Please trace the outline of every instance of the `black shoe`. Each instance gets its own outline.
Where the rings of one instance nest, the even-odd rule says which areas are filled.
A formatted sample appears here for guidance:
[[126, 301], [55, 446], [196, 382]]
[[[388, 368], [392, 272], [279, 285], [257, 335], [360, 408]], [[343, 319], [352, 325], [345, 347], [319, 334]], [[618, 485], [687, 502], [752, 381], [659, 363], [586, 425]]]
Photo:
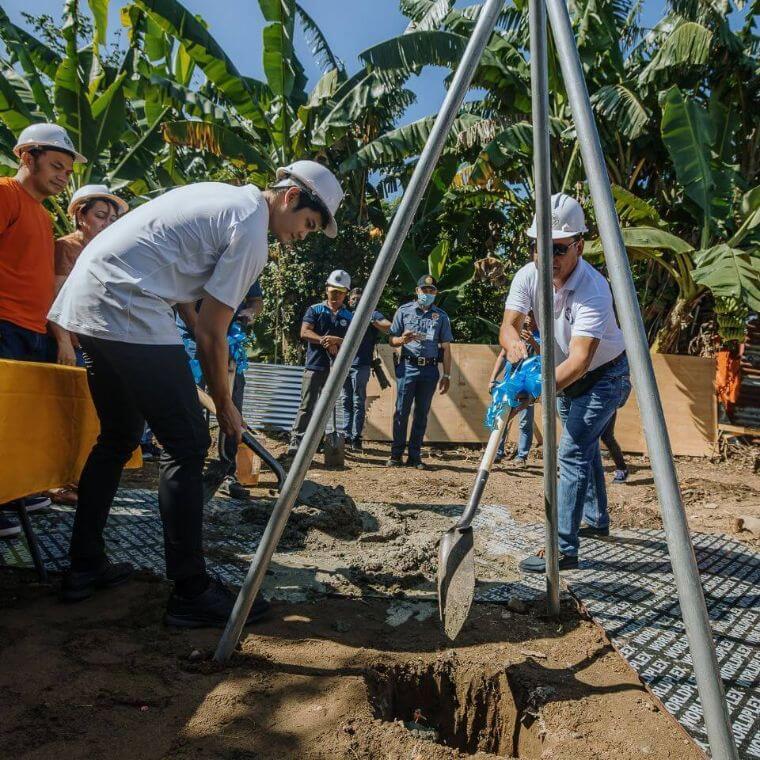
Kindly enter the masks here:
[[422, 460], [418, 459], [408, 458], [406, 464], [408, 466], [420, 470], [426, 470], [427, 466]]
[[[237, 595], [218, 580], [212, 579], [206, 590], [196, 597], [188, 598], [180, 596], [175, 592], [169, 597], [165, 618], [166, 625], [182, 628], [225, 627], [232, 611]], [[246, 625], [256, 622], [266, 615], [271, 605], [259, 593], [254, 601], [245, 624]]]
[[578, 531], [578, 537], [609, 537], [609, 526], [601, 528], [592, 526], [587, 524], [582, 524]]
[[134, 566], [128, 562], [112, 563], [106, 560], [98, 570], [88, 571], [76, 571], [70, 570], [64, 575], [61, 587], [61, 596], [64, 601], [71, 602], [81, 601], [90, 597], [97, 590], [116, 587], [126, 582], [134, 572]]
[[141, 448], [142, 457], [144, 461], [156, 461], [161, 457], [162, 449], [153, 442], [140, 444]]
[[247, 488], [241, 485], [234, 476], [229, 476], [224, 479], [218, 491], [219, 493], [226, 495], [233, 499], [246, 501], [250, 499], [250, 494]]
[[291, 435], [286, 453], [286, 457], [290, 458], [295, 456], [299, 447], [300, 443], [300, 437], [296, 435]]
[[354, 452], [359, 453], [363, 453], [363, 442], [361, 438], [355, 438], [349, 444], [349, 448]]
[[[523, 572], [544, 573], [546, 569], [545, 557], [534, 555], [525, 559], [519, 563], [519, 569]], [[564, 555], [560, 553], [558, 564], [560, 570], [574, 569], [578, 567], [578, 559], [577, 555]]]
[[399, 458], [391, 457], [387, 460], [386, 465], [388, 467], [402, 467], [404, 462]]

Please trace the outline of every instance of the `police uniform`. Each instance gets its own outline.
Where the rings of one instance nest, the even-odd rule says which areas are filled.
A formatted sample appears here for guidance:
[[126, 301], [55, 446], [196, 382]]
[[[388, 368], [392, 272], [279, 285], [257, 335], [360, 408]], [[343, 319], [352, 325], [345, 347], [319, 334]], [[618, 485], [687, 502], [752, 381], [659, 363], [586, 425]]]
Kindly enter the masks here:
[[[407, 442], [408, 419], [414, 403], [414, 410], [412, 426], [408, 447], [408, 456], [411, 463], [419, 462], [421, 457], [421, 447], [425, 433], [430, 406], [439, 378], [438, 361], [440, 344], [453, 341], [450, 319], [445, 311], [434, 305], [424, 310], [416, 300], [401, 306], [395, 313], [390, 331], [390, 336], [399, 337], [407, 330], [425, 334], [423, 339], [413, 341], [401, 347], [401, 353], [396, 367], [397, 393], [393, 424], [393, 440], [391, 451], [391, 459], [401, 459]], [[418, 288], [435, 285], [434, 279], [424, 275], [418, 282]]]
[[[291, 434], [290, 449], [297, 447], [305, 432], [314, 410], [317, 401], [326, 382], [331, 366], [331, 358], [327, 350], [320, 345], [308, 342], [301, 394], [301, 402]], [[302, 322], [309, 324], [315, 333], [321, 336], [330, 335], [344, 337], [348, 329], [353, 314], [345, 305], [335, 312], [324, 301], [309, 307], [304, 315]]]

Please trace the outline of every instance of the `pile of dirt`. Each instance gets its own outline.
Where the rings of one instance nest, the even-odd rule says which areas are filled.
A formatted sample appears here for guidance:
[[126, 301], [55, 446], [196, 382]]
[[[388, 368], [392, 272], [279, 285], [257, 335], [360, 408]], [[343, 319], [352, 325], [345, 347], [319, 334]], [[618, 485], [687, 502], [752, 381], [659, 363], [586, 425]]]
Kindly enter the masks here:
[[361, 516], [354, 500], [346, 492], [342, 484], [334, 487], [306, 480], [300, 489], [298, 503], [293, 514], [295, 522], [306, 530], [314, 528], [336, 537], [345, 538], [355, 538], [361, 534], [363, 527]]
[[[327, 535], [343, 539], [352, 539], [357, 537], [363, 532], [364, 522], [355, 502], [345, 491], [343, 486], [334, 487], [306, 480], [302, 488], [296, 505], [292, 511], [283, 535], [282, 543], [284, 547], [294, 548], [303, 546], [306, 540], [305, 535], [312, 530], [318, 530]], [[240, 520], [252, 527], [263, 530], [269, 520], [277, 499], [273, 496], [252, 499], [250, 505], [245, 507], [239, 512]]]

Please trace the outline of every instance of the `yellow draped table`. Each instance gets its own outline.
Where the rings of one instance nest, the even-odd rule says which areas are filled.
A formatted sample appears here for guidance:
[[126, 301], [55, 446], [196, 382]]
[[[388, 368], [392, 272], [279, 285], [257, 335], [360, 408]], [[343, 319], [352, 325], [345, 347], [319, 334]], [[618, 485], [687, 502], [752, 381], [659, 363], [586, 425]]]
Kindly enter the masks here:
[[[51, 364], [0, 360], [0, 503], [79, 481], [81, 471], [99, 432], [99, 422], [90, 395], [84, 369]], [[142, 463], [139, 447], [126, 467], [140, 467]]]

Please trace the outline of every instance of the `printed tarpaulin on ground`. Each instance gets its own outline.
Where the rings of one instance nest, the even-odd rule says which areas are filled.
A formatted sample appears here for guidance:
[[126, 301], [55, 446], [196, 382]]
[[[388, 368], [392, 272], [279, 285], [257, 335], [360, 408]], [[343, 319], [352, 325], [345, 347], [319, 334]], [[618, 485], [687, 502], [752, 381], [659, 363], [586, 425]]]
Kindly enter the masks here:
[[[0, 503], [78, 481], [82, 468], [99, 432], [99, 423], [90, 395], [84, 369], [41, 363], [0, 360]], [[127, 466], [138, 467], [142, 464], [138, 448]]]

